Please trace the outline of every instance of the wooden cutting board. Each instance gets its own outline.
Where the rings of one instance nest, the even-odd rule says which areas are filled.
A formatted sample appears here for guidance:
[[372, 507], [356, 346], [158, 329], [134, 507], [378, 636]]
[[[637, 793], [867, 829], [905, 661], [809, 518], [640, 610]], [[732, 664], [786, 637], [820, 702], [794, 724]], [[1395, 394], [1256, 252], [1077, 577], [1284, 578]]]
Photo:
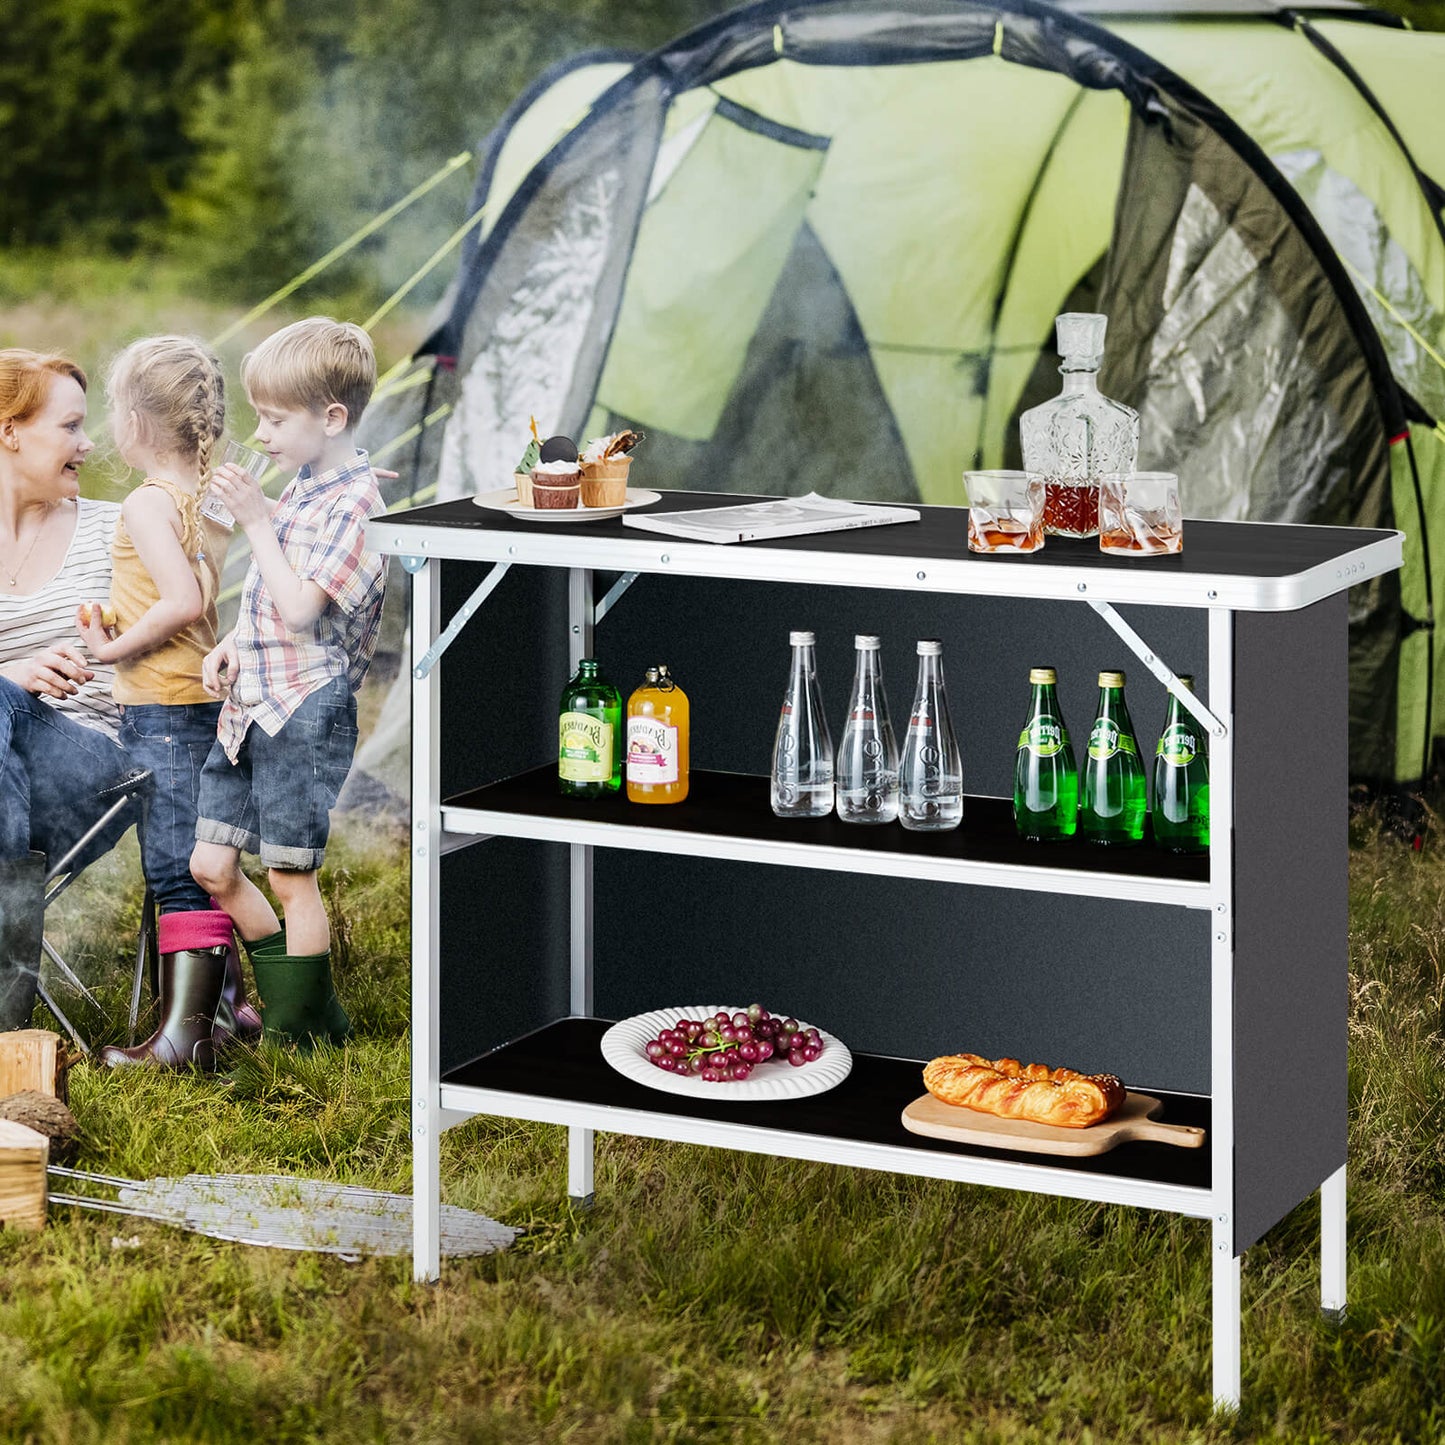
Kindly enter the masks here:
[[1054, 1126], [1007, 1118], [944, 1103], [929, 1093], [915, 1100], [904, 1109], [901, 1123], [914, 1133], [940, 1139], [1001, 1149], [1075, 1156], [1103, 1154], [1121, 1143], [1136, 1141], [1156, 1142], [1188, 1148], [1200, 1148], [1207, 1134], [1203, 1128], [1159, 1122], [1152, 1117], [1163, 1109], [1161, 1101], [1148, 1095], [1130, 1092], [1117, 1112], [1102, 1123], [1079, 1129]]

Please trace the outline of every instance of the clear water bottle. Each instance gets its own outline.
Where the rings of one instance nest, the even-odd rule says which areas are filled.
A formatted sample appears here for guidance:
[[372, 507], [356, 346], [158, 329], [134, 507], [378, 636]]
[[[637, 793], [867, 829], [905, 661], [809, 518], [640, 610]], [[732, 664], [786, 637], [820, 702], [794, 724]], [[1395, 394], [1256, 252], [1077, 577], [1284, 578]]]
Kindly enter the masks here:
[[863, 824], [891, 823], [897, 819], [899, 806], [898, 751], [892, 728], [880, 666], [880, 639], [873, 635], [856, 635], [856, 668], [848, 715], [836, 759], [837, 814], [842, 821]]
[[792, 657], [789, 682], [780, 717], [773, 756], [770, 793], [773, 812], [782, 817], [821, 817], [833, 812], [834, 801], [833, 746], [821, 700], [816, 675], [815, 634], [811, 631], [791, 631]]
[[916, 644], [919, 661], [917, 686], [900, 763], [900, 821], [907, 830], [940, 831], [956, 828], [963, 818], [963, 788], [961, 756], [949, 714], [941, 660], [942, 642], [923, 639]]

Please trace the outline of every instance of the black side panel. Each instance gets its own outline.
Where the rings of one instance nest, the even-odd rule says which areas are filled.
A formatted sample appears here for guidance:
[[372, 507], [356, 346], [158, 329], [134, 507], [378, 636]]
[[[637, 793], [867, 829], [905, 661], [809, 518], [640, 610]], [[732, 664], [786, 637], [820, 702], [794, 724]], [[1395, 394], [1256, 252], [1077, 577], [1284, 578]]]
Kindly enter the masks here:
[[1298, 613], [1236, 614], [1235, 627], [1235, 1179], [1235, 1253], [1242, 1252], [1346, 1162], [1347, 1120], [1348, 908], [1346, 646], [1347, 594], [1340, 593]]
[[[566, 846], [493, 838], [444, 856], [441, 866], [441, 1053], [443, 1070], [569, 1013], [569, 855]], [[439, 661], [442, 699], [440, 738], [442, 798], [483, 779], [494, 780], [542, 763], [555, 754], [556, 702], [567, 673], [566, 574], [553, 569], [513, 568]], [[442, 623], [443, 627], [491, 570], [487, 564], [431, 563], [442, 568]]]

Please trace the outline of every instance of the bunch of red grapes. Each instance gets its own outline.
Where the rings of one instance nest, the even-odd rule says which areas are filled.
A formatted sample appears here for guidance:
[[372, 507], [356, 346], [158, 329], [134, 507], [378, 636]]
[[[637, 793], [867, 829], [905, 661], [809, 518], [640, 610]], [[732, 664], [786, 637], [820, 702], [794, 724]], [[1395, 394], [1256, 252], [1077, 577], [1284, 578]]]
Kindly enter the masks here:
[[757, 1003], [731, 1014], [723, 1010], [704, 1020], [678, 1019], [671, 1028], [664, 1028], [644, 1046], [650, 1062], [667, 1072], [694, 1076], [709, 1084], [746, 1080], [756, 1066], [776, 1057], [797, 1068], [820, 1057], [824, 1044], [818, 1029], [802, 1027], [794, 1018], [777, 1019]]

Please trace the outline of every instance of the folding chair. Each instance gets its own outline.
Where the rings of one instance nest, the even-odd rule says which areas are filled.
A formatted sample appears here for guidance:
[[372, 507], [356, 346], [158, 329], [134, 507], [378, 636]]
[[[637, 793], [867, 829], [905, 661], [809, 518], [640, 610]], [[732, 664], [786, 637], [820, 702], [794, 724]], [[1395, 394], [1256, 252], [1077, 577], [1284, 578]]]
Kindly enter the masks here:
[[[47, 910], [73, 883], [92, 859], [84, 855], [96, 838], [111, 828], [117, 818], [128, 809], [134, 813], [132, 821], [143, 823], [147, 817], [154, 778], [150, 770], [135, 769], [97, 794], [97, 800], [104, 805], [104, 812], [66, 852], [51, 864], [44, 878], [44, 905]], [[149, 963], [153, 974], [156, 962], [156, 908], [153, 894], [147, 884], [144, 897], [129, 1011], [129, 1042], [134, 1044], [142, 984]], [[91, 1004], [98, 1007], [98, 1000], [46, 937], [42, 942], [43, 955], [54, 965], [62, 977]], [[38, 987], [38, 995], [83, 1054], [89, 1055], [89, 1048], [42, 979]]]

